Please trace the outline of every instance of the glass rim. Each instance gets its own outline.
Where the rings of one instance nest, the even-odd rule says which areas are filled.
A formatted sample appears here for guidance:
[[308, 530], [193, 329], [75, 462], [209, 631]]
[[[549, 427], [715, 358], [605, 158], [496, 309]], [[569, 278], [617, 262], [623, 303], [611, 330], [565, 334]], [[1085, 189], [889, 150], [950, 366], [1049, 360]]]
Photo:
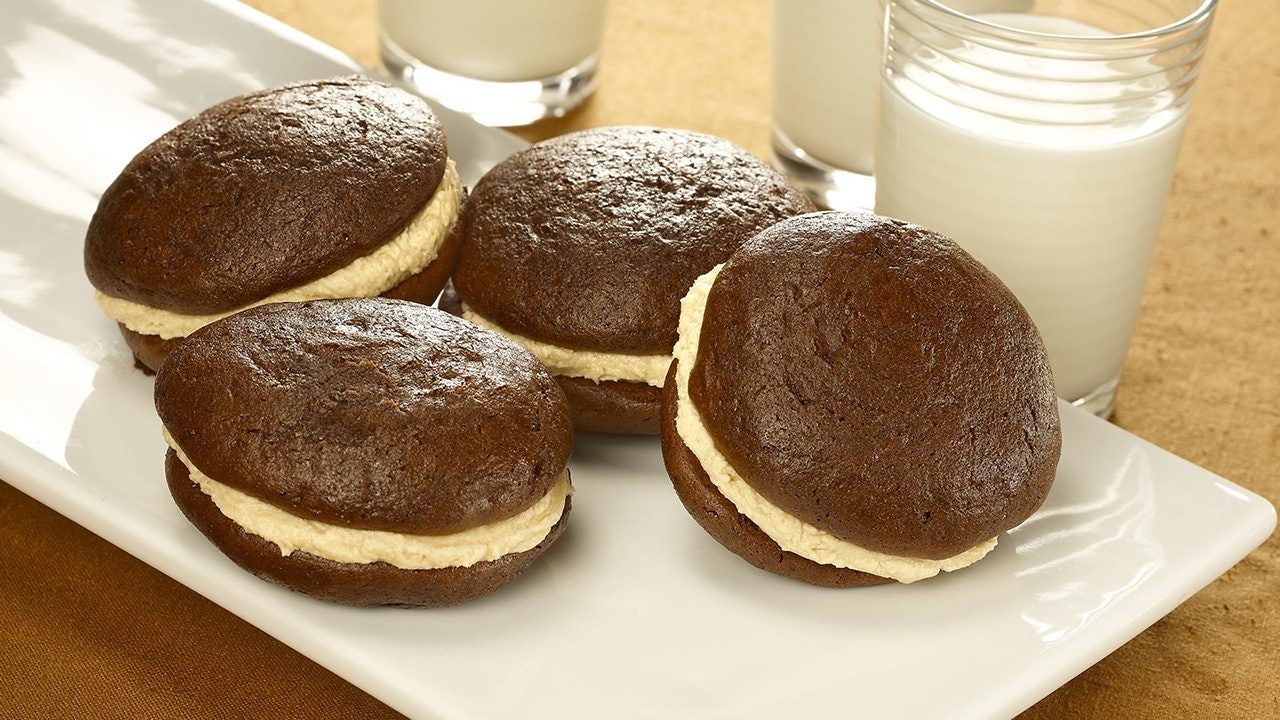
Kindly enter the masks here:
[[1108, 35], [1071, 35], [1033, 31], [1012, 27], [971, 15], [944, 4], [943, 0], [914, 0], [919, 4], [963, 22], [973, 23], [988, 32], [992, 32], [1010, 39], [1039, 39], [1060, 42], [1104, 45], [1156, 39], [1173, 35], [1195, 27], [1203, 22], [1216, 8], [1219, 0], [1203, 0], [1197, 8], [1183, 18], [1158, 27], [1131, 33]]

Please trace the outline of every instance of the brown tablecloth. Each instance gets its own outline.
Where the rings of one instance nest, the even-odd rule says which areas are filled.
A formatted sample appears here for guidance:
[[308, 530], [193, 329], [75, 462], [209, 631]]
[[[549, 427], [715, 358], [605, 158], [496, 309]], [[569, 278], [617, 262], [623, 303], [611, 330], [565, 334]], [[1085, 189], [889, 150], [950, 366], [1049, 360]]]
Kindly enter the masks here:
[[[1280, 157], [1280, 55], [1273, 46], [1280, 33], [1280, 10], [1273, 0], [1227, 0], [1220, 8], [1114, 419], [1117, 425], [1280, 502]], [[0, 717], [372, 718], [396, 716], [391, 710], [271, 638], [0, 482]], [[1280, 541], [1274, 537], [1235, 568], [1135, 639], [1027, 712], [1029, 718], [1280, 718]], [[590, 126], [636, 122], [688, 128], [728, 137], [764, 157], [768, 149], [768, 0], [614, 0], [598, 96], [573, 117], [522, 131], [531, 140]], [[261, 8], [369, 64], [377, 61], [373, 2], [253, 0]]]

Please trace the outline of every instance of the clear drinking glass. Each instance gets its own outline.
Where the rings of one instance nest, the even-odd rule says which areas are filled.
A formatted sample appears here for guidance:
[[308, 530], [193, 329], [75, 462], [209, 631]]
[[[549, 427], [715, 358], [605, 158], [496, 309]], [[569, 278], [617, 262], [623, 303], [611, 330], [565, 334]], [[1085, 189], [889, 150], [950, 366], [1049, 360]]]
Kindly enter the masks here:
[[921, 224], [949, 235], [1002, 278], [1026, 306], [1045, 339], [1060, 396], [1104, 417], [1110, 414], [1155, 245], [1194, 88], [1217, 0], [1036, 0], [1023, 12], [967, 14], [940, 0], [889, 0], [876, 158], [876, 211]]
[[422, 94], [491, 126], [525, 125], [547, 117], [559, 117], [583, 102], [596, 88], [596, 72], [607, 10], [607, 0], [379, 0], [379, 13], [382, 60], [387, 69]]

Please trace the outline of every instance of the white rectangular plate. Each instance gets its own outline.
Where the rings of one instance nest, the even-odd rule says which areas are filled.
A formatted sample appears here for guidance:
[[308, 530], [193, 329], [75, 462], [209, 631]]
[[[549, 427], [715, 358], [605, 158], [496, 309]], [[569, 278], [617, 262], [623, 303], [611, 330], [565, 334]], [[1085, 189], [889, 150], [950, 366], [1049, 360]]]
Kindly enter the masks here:
[[[225, 97], [280, 82], [348, 72], [355, 66], [334, 51], [238, 5], [187, 0], [51, 0], [0, 4], [0, 221], [0, 477], [271, 634], [409, 715], [456, 720], [511, 717], [763, 718], [821, 716], [990, 718], [1012, 716], [1134, 636], [1235, 563], [1272, 532], [1275, 510], [1258, 496], [1073, 408], [1063, 407], [1064, 451], [1057, 482], [1043, 509], [972, 569], [913, 585], [839, 591], [814, 588], [757, 571], [715, 544], [689, 519], [669, 486], [654, 439], [579, 437], [572, 466], [578, 491], [568, 533], [525, 577], [488, 599], [447, 610], [354, 609], [319, 603], [256, 580], [225, 559], [179, 515], [161, 476], [164, 447], [151, 403], [151, 381], [137, 371], [113, 324], [98, 312], [82, 270], [82, 238], [100, 193], [135, 152], [178, 121]], [[451, 151], [469, 182], [522, 143], [510, 136], [445, 113]]]

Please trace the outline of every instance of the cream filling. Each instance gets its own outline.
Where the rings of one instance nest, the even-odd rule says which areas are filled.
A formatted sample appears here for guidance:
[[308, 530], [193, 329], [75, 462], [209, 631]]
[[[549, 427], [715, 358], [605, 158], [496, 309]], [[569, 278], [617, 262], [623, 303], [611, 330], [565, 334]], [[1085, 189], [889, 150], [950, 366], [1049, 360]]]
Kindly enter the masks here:
[[337, 562], [363, 564], [379, 561], [409, 570], [465, 567], [531, 549], [543, 541], [561, 517], [572, 488], [567, 467], [549, 492], [527, 509], [512, 517], [452, 534], [435, 536], [348, 528], [299, 517], [270, 504], [211, 479], [197, 469], [165, 428], [163, 437], [187, 468], [192, 479], [222, 513], [245, 530], [276, 545], [284, 557], [298, 550]]
[[212, 322], [250, 307], [277, 302], [297, 302], [324, 298], [371, 297], [381, 294], [422, 270], [435, 259], [458, 215], [462, 193], [462, 185], [453, 162], [449, 160], [441, 183], [427, 204], [396, 237], [372, 252], [327, 275], [293, 288], [282, 291], [232, 311], [202, 315], [190, 315], [162, 309], [95, 291], [95, 298], [105, 314], [136, 333], [169, 339], [183, 337]]
[[863, 548], [811, 525], [781, 509], [750, 487], [716, 447], [689, 395], [688, 381], [698, 353], [704, 312], [709, 292], [724, 264], [699, 277], [682, 301], [679, 337], [673, 355], [678, 362], [676, 376], [678, 398], [677, 413], [677, 433], [693, 453], [716, 487], [731, 503], [783, 549], [818, 563], [865, 572], [905, 583], [909, 583], [934, 576], [941, 571], [953, 571], [967, 566], [982, 558], [996, 546], [997, 539], [993, 538], [950, 558], [935, 560], [890, 555]]
[[480, 315], [463, 302], [462, 307], [463, 318], [475, 324], [503, 335], [524, 347], [542, 362], [553, 375], [586, 378], [595, 381], [620, 381], [641, 382], [658, 388], [662, 388], [672, 357], [668, 355], [641, 355], [570, 349], [525, 337], [507, 330]]

